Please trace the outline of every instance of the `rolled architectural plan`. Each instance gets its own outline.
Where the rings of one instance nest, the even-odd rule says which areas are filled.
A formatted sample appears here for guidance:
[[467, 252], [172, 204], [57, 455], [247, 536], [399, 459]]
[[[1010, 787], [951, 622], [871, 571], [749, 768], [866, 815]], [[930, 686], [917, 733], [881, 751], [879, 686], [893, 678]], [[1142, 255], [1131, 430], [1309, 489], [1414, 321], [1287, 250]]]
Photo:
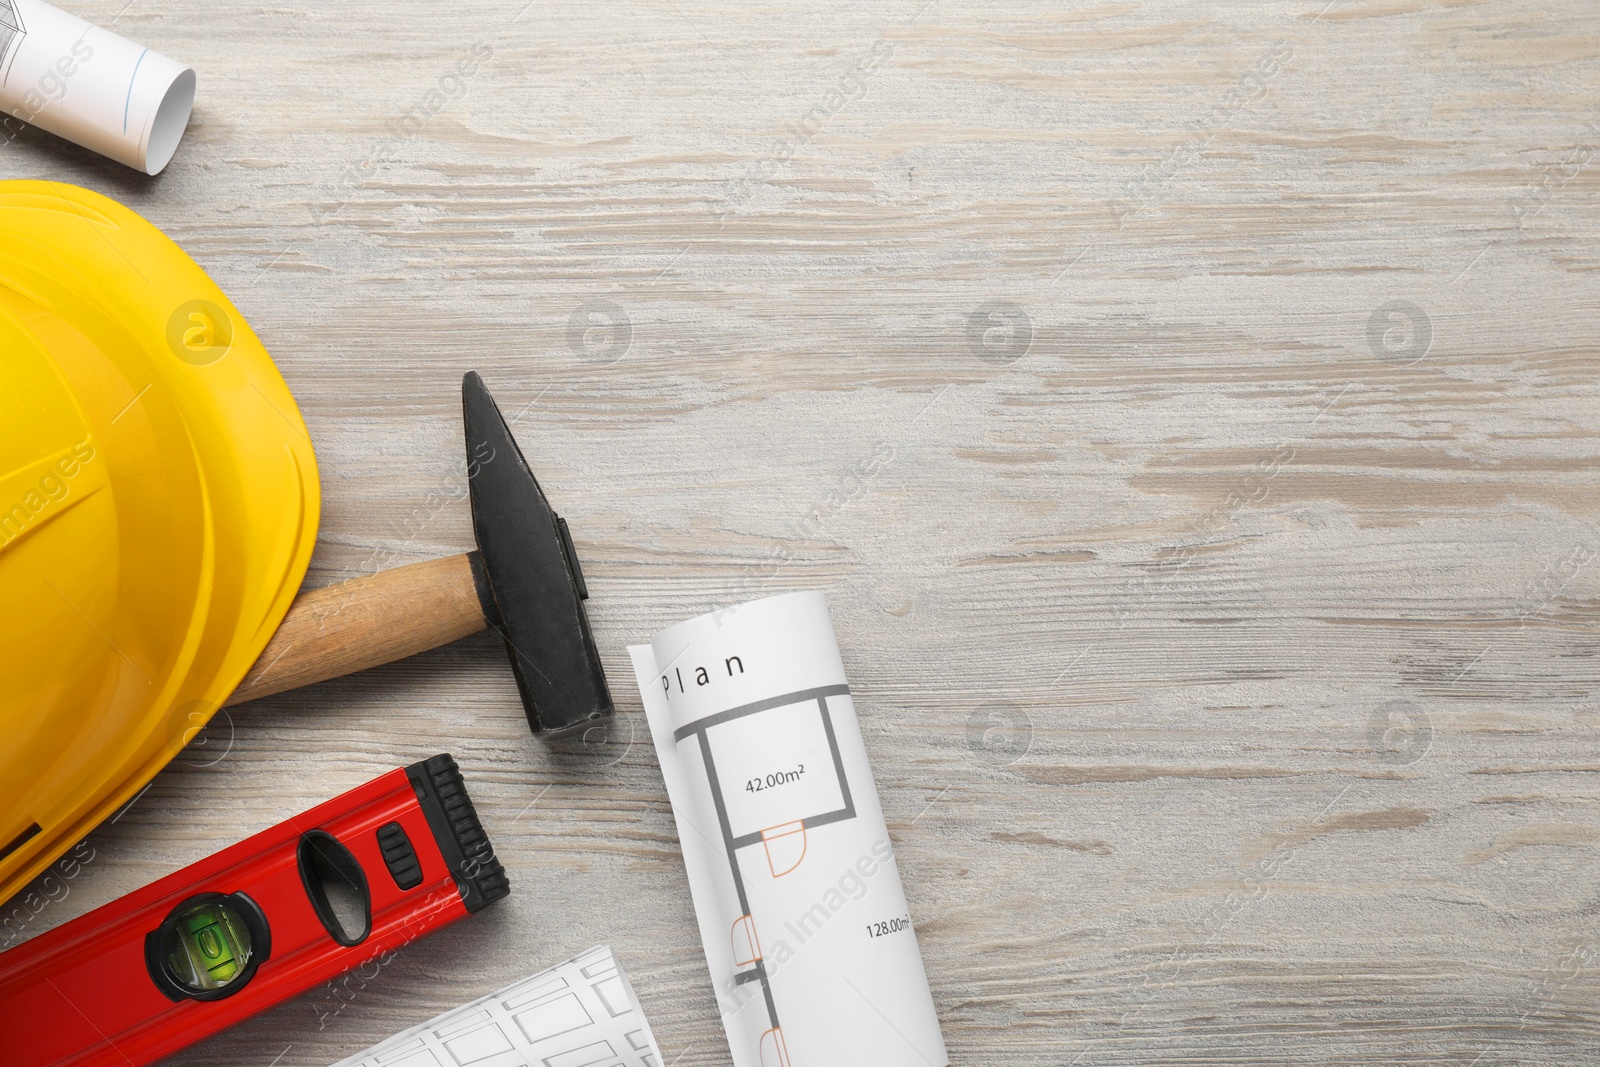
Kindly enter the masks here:
[[943, 1067], [949, 1062], [824, 597], [811, 591], [768, 598], [674, 626], [630, 652], [674, 813], [704, 947], [736, 1067]]
[[194, 70], [39, 0], [0, 0], [0, 111], [152, 176], [160, 172], [172, 158], [188, 123], [196, 90]]

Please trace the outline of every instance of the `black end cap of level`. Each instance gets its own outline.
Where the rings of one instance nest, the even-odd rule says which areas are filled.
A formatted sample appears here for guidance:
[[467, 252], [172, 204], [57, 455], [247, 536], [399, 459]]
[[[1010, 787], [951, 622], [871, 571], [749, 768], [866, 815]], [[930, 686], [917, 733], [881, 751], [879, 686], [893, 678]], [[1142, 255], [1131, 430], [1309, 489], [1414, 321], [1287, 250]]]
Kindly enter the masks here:
[[458, 766], [449, 754], [441, 754], [408, 766], [406, 770], [447, 867], [457, 883], [467, 911], [474, 912], [510, 894], [509, 880], [493, 849], [468, 794]]

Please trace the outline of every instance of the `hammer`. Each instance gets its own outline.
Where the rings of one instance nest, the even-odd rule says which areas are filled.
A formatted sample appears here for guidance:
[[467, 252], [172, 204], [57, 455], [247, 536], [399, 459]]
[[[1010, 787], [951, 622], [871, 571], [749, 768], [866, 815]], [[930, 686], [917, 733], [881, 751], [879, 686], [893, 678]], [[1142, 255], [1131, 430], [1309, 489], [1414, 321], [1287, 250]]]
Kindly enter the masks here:
[[491, 627], [502, 635], [532, 731], [566, 731], [611, 715], [614, 709], [583, 602], [588, 594], [566, 522], [552, 509], [479, 374], [470, 371], [463, 378], [463, 417], [476, 551], [404, 566], [300, 593], [259, 658], [225, 704], [231, 706], [411, 656]]

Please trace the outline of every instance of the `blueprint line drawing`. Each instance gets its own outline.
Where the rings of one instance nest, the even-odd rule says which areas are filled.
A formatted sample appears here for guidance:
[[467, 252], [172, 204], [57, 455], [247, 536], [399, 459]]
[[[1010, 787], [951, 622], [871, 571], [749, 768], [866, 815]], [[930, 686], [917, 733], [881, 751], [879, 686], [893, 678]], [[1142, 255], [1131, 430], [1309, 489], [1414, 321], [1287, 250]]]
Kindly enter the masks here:
[[405, 1031], [369, 1049], [339, 1062], [335, 1067], [663, 1067], [660, 1052], [630, 984], [609, 946], [598, 946], [569, 961]]
[[14, 0], [0, 0], [0, 86], [4, 86], [9, 78], [11, 66], [16, 54], [21, 48], [27, 31]]
[[[827, 701], [828, 697], [850, 694], [847, 683], [810, 689], [744, 705], [699, 720], [676, 730], [673, 738], [679, 742], [696, 738], [710, 784], [731, 877], [741, 911], [734, 933], [736, 965], [750, 965], [750, 969], [735, 972], [735, 983], [759, 982], [771, 1027], [763, 1034], [763, 1062], [788, 1067], [788, 1058], [783, 1046], [778, 1012], [762, 955], [739, 860], [739, 851], [759, 844], [765, 847], [769, 870], [774, 877], [786, 876], [803, 863], [806, 831], [815, 827], [857, 817]], [[728, 790], [719, 775], [711, 741], [712, 732], [721, 726], [765, 713], [786, 712], [806, 703], [815, 703], [818, 719], [829, 749], [836, 789], [843, 802], [838, 808], [814, 813], [798, 813], [788, 821], [736, 836], [730, 819]], [[799, 836], [800, 854], [780, 871], [773, 858], [769, 842]], [[741, 933], [747, 938], [746, 950], [754, 953], [743, 959], [737, 945]]]

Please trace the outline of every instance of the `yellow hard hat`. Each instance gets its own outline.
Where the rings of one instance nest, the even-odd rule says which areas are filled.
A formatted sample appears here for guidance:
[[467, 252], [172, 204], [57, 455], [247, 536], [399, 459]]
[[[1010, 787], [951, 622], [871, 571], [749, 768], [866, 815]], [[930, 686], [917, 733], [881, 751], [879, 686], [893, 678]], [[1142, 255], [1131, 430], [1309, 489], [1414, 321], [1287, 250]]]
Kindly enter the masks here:
[[142, 217], [95, 192], [49, 182], [0, 181], [0, 713], [0, 901], [12, 895], [138, 790], [195, 735], [250, 668], [286, 612], [310, 563], [319, 515], [319, 488], [312, 446], [292, 396], [260, 342], [222, 292], [188, 256]]

